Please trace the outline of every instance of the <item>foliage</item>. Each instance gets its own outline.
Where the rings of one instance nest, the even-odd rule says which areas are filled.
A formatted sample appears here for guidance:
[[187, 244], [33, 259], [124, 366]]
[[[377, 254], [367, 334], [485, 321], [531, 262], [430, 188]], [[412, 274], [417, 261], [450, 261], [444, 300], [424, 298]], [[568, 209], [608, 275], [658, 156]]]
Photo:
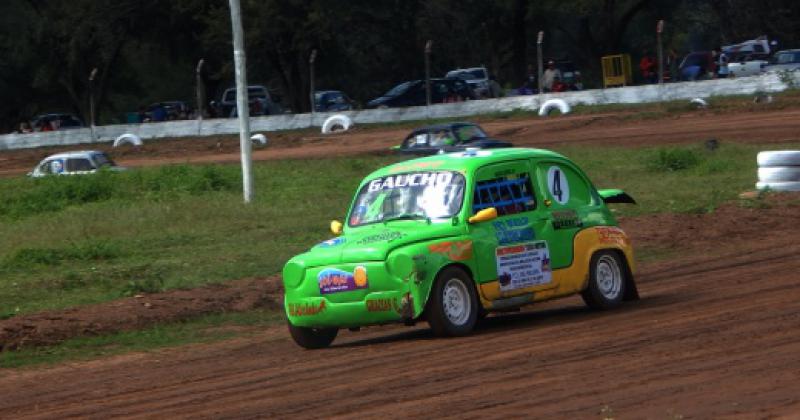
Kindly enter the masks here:
[[697, 165], [701, 159], [694, 150], [682, 148], [668, 148], [658, 150], [653, 156], [649, 158], [649, 164], [651, 168], [657, 171], [678, 171], [688, 169]]
[[[776, 0], [768, 7], [745, 0], [597, 0], [498, 0], [490, 2], [479, 0], [350, 0], [345, 3], [332, 0], [243, 0], [250, 82], [266, 84], [293, 111], [307, 110], [310, 84], [308, 59], [313, 48], [318, 50], [315, 85], [322, 89], [341, 89], [363, 104], [401, 81], [422, 78], [424, 71], [422, 50], [427, 40], [433, 40], [432, 73], [438, 76], [453, 68], [486, 65], [503, 85], [519, 86], [536, 63], [536, 33], [545, 31], [544, 58], [571, 59], [581, 69], [586, 86], [600, 85], [599, 57], [607, 53], [631, 52], [635, 64], [642, 53], [655, 51], [654, 29], [656, 20], [665, 19], [664, 45], [682, 53], [740, 41], [764, 34], [780, 40], [787, 48], [800, 40], [797, 19], [799, 2]], [[0, 131], [11, 130], [19, 121], [46, 111], [70, 111], [88, 120], [89, 73], [98, 68], [94, 89], [100, 123], [121, 122], [123, 114], [156, 101], [184, 100], [194, 104], [195, 66], [202, 57], [206, 64], [202, 75], [208, 100], [218, 98], [222, 91], [233, 84], [230, 17], [227, 2], [208, 0], [77, 0], [69, 2], [53, 0], [7, 0], [0, 3], [0, 87], [5, 96], [0, 103]]]

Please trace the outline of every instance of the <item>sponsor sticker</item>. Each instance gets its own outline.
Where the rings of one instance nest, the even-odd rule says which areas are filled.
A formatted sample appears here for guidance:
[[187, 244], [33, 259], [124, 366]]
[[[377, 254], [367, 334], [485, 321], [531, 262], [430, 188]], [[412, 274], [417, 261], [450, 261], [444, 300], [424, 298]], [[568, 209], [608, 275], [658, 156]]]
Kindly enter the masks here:
[[428, 248], [431, 253], [440, 254], [444, 255], [452, 261], [463, 261], [471, 259], [473, 255], [473, 244], [471, 240], [465, 240], [463, 241], [447, 241], [429, 245]]
[[374, 192], [399, 188], [422, 186], [427, 186], [431, 187], [438, 186], [445, 186], [451, 184], [453, 177], [453, 172], [421, 172], [417, 173], [392, 175], [376, 179], [369, 182], [368, 187], [368, 192]]
[[379, 298], [377, 299], [368, 299], [366, 302], [367, 310], [370, 312], [378, 312], [397, 311], [399, 310], [399, 306], [396, 299], [390, 298]]
[[496, 248], [496, 261], [499, 285], [502, 292], [546, 284], [552, 282], [552, 273], [549, 252], [546, 241], [537, 241], [521, 244]]
[[346, 241], [345, 237], [338, 237], [336, 238], [335, 238], [324, 241], [317, 245], [318, 247], [325, 248], [333, 247], [338, 246], [342, 244]]
[[611, 243], [625, 246], [629, 245], [629, 240], [625, 234], [623, 230], [617, 227], [597, 227], [596, 229], [599, 238], [599, 242], [606, 244], [611, 244]]
[[356, 243], [363, 245], [372, 243], [377, 242], [391, 241], [399, 238], [404, 235], [399, 232], [394, 231], [390, 232], [386, 232], [368, 236], [361, 239]]
[[316, 315], [322, 312], [326, 309], [326, 304], [325, 300], [321, 300], [319, 304], [317, 305], [309, 303], [288, 303], [290, 316], [300, 317], [305, 316], [311, 316]]
[[338, 269], [331, 268], [322, 270], [318, 275], [318, 285], [321, 294], [328, 294], [368, 288], [366, 268], [362, 266], [357, 266], [353, 273]]
[[581, 227], [583, 224], [575, 210], [567, 209], [569, 210], [560, 210], [552, 212], [552, 223], [554, 229], [566, 229], [578, 227]]
[[493, 222], [493, 226], [495, 230], [496, 237], [499, 245], [505, 245], [515, 243], [531, 241], [535, 239], [535, 234], [533, 230], [529, 225], [529, 218], [524, 216], [500, 221]]

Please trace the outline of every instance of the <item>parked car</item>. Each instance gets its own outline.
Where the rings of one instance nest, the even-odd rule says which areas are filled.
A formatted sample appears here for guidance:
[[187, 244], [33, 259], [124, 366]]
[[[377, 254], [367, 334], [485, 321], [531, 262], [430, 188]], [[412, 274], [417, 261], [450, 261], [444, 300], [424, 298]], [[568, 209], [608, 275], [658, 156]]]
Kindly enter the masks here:
[[334, 237], [289, 260], [283, 269], [284, 303], [290, 334], [297, 344], [306, 348], [323, 348], [335, 339], [338, 329], [399, 322], [409, 325], [425, 319], [436, 335], [469, 335], [477, 320], [488, 312], [513, 310], [531, 303], [579, 294], [592, 309], [611, 309], [637, 297], [633, 251], [629, 237], [620, 229], [606, 202], [634, 202], [621, 190], [597, 190], [579, 167], [561, 154], [539, 149], [496, 149], [437, 155], [394, 164], [375, 171], [360, 183], [345, 223], [331, 222]]
[[349, 97], [340, 91], [331, 90], [329, 91], [317, 91], [314, 93], [315, 107], [316, 112], [332, 112], [350, 110], [354, 109], [354, 103]]
[[713, 59], [710, 51], [701, 51], [699, 52], [692, 52], [685, 56], [679, 66], [679, 70], [680, 80], [687, 81], [691, 81], [704, 79], [708, 77], [708, 72]]
[[436, 153], [462, 151], [470, 148], [487, 149], [491, 148], [512, 147], [512, 143], [489, 138], [483, 129], [477, 124], [465, 122], [457, 122], [453, 123], [432, 125], [415, 129], [406, 138], [401, 145], [394, 147], [398, 152], [408, 154], [432, 154]]
[[31, 126], [34, 131], [48, 131], [83, 128], [84, 126], [83, 122], [77, 117], [71, 114], [63, 113], [50, 113], [48, 114], [43, 114], [36, 117], [31, 121]]
[[[372, 100], [368, 102], [367, 107], [372, 108], [379, 108], [413, 106], [421, 106], [427, 103], [426, 97], [425, 80], [415, 80], [402, 83], [396, 86], [380, 97]], [[466, 81], [459, 79], [435, 78], [431, 80], [431, 102], [435, 103], [456, 102], [471, 99], [477, 99], [477, 97], [469, 86]]]
[[[250, 115], [254, 116], [279, 114], [283, 112], [282, 108], [271, 96], [269, 91], [265, 86], [257, 85], [252, 85], [248, 87], [248, 100]], [[232, 118], [237, 115], [236, 110], [236, 88], [232, 87], [225, 90], [217, 107], [219, 116]]]
[[474, 68], [457, 69], [447, 72], [445, 77], [458, 79], [466, 81], [477, 97], [482, 98], [490, 97], [489, 84], [489, 75], [488, 70], [484, 67], [472, 67]]
[[118, 166], [106, 153], [99, 151], [76, 151], [71, 152], [61, 153], [49, 156], [41, 161], [28, 176], [36, 178], [52, 175], [74, 175], [95, 173], [102, 168], [106, 168], [113, 171], [118, 171], [126, 169]]
[[765, 71], [766, 67], [769, 63], [768, 59], [768, 55], [764, 54], [744, 53], [731, 53], [727, 64], [729, 77], [741, 77], [757, 75]]
[[765, 71], [795, 71], [800, 70], [800, 49], [794, 49], [792, 50], [785, 50], [779, 51], [774, 55], [765, 69]]

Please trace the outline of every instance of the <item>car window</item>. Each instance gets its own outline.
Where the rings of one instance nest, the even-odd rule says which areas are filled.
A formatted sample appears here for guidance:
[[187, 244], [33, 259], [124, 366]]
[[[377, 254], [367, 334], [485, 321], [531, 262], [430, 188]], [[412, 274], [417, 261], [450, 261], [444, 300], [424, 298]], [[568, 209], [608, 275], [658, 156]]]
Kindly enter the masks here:
[[97, 167], [110, 166], [116, 166], [115, 162], [104, 153], [94, 153], [93, 158], [97, 166]]
[[482, 69], [475, 69], [468, 72], [469, 74], [471, 79], [486, 79], [488, 78], [485, 71]]
[[447, 146], [455, 144], [455, 140], [450, 130], [446, 129], [442, 129], [430, 133], [430, 145], [436, 147]]
[[411, 85], [411, 82], [405, 82], [398, 85], [396, 86], [390, 90], [384, 95], [387, 96], [397, 96], [403, 93], [407, 90], [408, 90]]
[[590, 187], [585, 178], [570, 166], [562, 162], [555, 162], [545, 161], [538, 164], [537, 169], [539, 178], [544, 185], [546, 193], [544, 195], [552, 202], [551, 206], [555, 208], [562, 207], [573, 207], [593, 204], [592, 196]]
[[427, 147], [429, 144], [429, 135], [426, 131], [425, 133], [419, 133], [415, 135], [409, 137], [406, 141], [406, 147]]
[[89, 171], [95, 169], [92, 163], [88, 159], [84, 158], [71, 158], [67, 159], [66, 166], [66, 170], [70, 172], [79, 171]]
[[461, 142], [465, 142], [477, 139], [481, 139], [487, 137], [486, 133], [479, 127], [475, 125], [465, 125], [463, 126], [459, 126], [456, 130], [456, 134], [458, 138]]
[[477, 181], [474, 189], [472, 209], [474, 214], [483, 209], [493, 207], [497, 210], [498, 216], [510, 215], [534, 210], [536, 206], [534, 191], [529, 173], [521, 168], [514, 170], [498, 171], [509, 173], [489, 179]]
[[391, 175], [374, 179], [364, 184], [358, 194], [351, 210], [348, 224], [352, 227], [394, 219], [403, 219], [426, 218], [437, 219], [451, 217], [459, 212], [462, 206], [465, 178], [461, 173], [450, 171], [439, 171], [437, 172], [420, 172]]

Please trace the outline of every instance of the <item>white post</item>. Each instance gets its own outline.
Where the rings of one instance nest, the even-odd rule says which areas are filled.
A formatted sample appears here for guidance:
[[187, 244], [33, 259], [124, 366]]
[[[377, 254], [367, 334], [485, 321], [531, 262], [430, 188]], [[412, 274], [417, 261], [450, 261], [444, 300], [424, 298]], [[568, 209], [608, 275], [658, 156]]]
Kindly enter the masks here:
[[237, 112], [240, 128], [240, 138], [241, 160], [243, 179], [243, 188], [244, 202], [249, 204], [252, 200], [253, 194], [252, 164], [250, 132], [249, 125], [249, 98], [247, 86], [245, 47], [243, 29], [241, 18], [240, 0], [229, 0], [230, 4], [232, 25], [237, 96]]

